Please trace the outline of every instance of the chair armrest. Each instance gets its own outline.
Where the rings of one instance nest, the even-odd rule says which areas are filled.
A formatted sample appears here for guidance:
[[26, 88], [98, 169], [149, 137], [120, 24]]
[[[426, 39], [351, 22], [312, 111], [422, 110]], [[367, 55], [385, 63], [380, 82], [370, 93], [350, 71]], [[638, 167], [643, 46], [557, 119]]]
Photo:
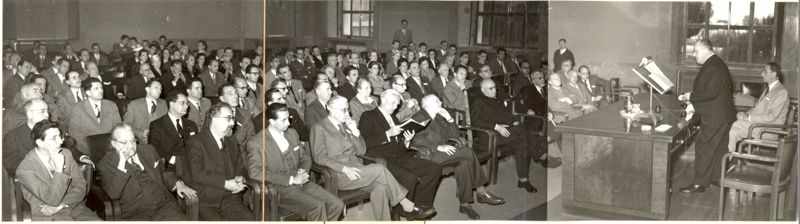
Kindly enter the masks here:
[[742, 140], [737, 149], [737, 152], [742, 152], [742, 148], [744, 148], [744, 146], [751, 145], [773, 148], [777, 148], [779, 146], [778, 145], [777, 141], [764, 140], [747, 139], [743, 140]]
[[247, 189], [244, 195], [244, 200], [250, 201], [245, 204], [249, 204], [254, 216], [260, 218], [262, 214], [262, 208], [261, 204], [262, 196], [262, 188], [261, 181], [256, 180], [251, 178], [247, 178], [245, 183], [249, 189]]
[[266, 204], [268, 209], [267, 214], [266, 220], [271, 221], [277, 221], [276, 219], [278, 216], [278, 212], [279, 208], [278, 207], [280, 202], [279, 198], [280, 196], [278, 191], [270, 188], [273, 188], [271, 184], [266, 184], [268, 185], [264, 186], [264, 191], [267, 196], [265, 199], [267, 200]]
[[31, 207], [29, 203], [24, 199], [22, 191], [22, 186], [18, 179], [13, 178], [14, 184], [14, 198], [14, 202], [12, 205], [16, 216], [16, 220], [11, 221], [20, 221], [29, 222], [32, 220]]
[[319, 184], [323, 186], [328, 192], [334, 195], [338, 196], [338, 181], [336, 177], [335, 171], [331, 168], [316, 164], [313, 164], [311, 170], [320, 174], [321, 179]]
[[468, 144], [464, 138], [448, 138], [448, 142], [453, 144], [454, 147], [464, 147], [468, 146]]
[[486, 134], [490, 137], [488, 138], [495, 138], [495, 137], [497, 134], [497, 132], [493, 130], [473, 126], [469, 126], [465, 125], [463, 126], [459, 126], [459, 129], [466, 130], [476, 131], [482, 133]]
[[194, 198], [185, 197], [182, 199], [178, 199], [184, 203], [185, 205], [185, 212], [188, 218], [193, 221], [198, 221], [199, 219], [199, 195], [198, 195]]
[[752, 123], [748, 129], [748, 135], [746, 136], [753, 136], [754, 130], [756, 128], [774, 128], [780, 130], [781, 130], [787, 127], [786, 126], [782, 124], [770, 124], [758, 123], [754, 123], [753, 125]]
[[750, 154], [746, 154], [731, 152], [733, 153], [728, 153], [724, 155], [722, 161], [728, 161], [728, 158], [738, 158], [743, 159], [760, 161], [765, 162], [773, 162], [771, 163], [777, 162], [777, 159], [773, 157], [769, 157]]
[[102, 210], [104, 217], [102, 218], [106, 221], [121, 221], [121, 209], [120, 204], [118, 200], [113, 200], [105, 193], [103, 189], [96, 185], [92, 184], [90, 189], [90, 193], [97, 201], [96, 205], [103, 207], [98, 209]]

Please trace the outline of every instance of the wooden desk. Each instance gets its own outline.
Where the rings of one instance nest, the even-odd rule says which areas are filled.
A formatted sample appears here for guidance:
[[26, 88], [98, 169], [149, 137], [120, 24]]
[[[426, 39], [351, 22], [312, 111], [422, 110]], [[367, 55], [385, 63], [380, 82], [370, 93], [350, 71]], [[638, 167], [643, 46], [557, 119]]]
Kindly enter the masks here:
[[[640, 127], [631, 127], [630, 132], [626, 132], [624, 127], [625, 121], [618, 113], [622, 108], [622, 102], [613, 103], [596, 111], [566, 122], [556, 127], [555, 131], [562, 133], [562, 198], [565, 209], [571, 212], [577, 212], [587, 210], [656, 219], [667, 219], [669, 204], [671, 163], [677, 159], [674, 154], [684, 151], [691, 139], [696, 134], [696, 129], [687, 127], [681, 128], [677, 126], [682, 109], [676, 95], [655, 95], [659, 100], [654, 99], [654, 105], [661, 103], [663, 119], [658, 124], [668, 124], [674, 126], [663, 134], [653, 131], [649, 134], [642, 134]], [[639, 103], [645, 111], [648, 106], [648, 94], [639, 94], [634, 97], [634, 103]]]

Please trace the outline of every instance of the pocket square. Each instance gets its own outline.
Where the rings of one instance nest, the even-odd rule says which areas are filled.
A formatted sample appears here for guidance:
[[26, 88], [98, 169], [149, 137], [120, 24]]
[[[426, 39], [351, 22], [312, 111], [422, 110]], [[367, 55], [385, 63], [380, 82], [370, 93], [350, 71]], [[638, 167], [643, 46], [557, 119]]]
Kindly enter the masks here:
[[295, 146], [297, 147], [293, 148], [293, 151], [296, 151], [300, 149], [300, 146]]
[[111, 85], [111, 82], [103, 82], [103, 85]]
[[196, 134], [195, 132], [190, 132], [189, 135], [192, 136]]
[[155, 161], [153, 168], [157, 168], [159, 164], [159, 161]]

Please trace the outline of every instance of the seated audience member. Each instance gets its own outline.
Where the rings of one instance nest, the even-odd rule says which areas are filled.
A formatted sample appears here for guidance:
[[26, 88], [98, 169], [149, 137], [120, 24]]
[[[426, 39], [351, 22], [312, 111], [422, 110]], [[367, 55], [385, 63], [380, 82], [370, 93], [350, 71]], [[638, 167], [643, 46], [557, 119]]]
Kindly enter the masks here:
[[12, 76], [8, 78], [8, 80], [3, 82], [3, 108], [9, 109], [13, 107], [13, 100], [20, 91], [25, 84], [25, 80], [29, 74], [36, 70], [33, 64], [27, 61], [20, 61], [17, 67], [17, 73]]
[[51, 85], [47, 85], [47, 92], [51, 97], [55, 98], [60, 94], [67, 88], [63, 81], [66, 80], [66, 74], [70, 69], [70, 63], [65, 59], [59, 57], [61, 56], [56, 56], [60, 59], [55, 60], [54, 64], [52, 67], [41, 72], [41, 75], [45, 77]]
[[304, 52], [302, 47], [295, 48], [296, 58], [288, 64], [290, 68], [292, 74], [298, 79], [302, 80], [307, 79], [311, 79], [312, 75], [317, 73], [313, 68], [313, 62], [307, 61], [307, 57], [305, 57]]
[[472, 80], [476, 78], [476, 74], [474, 68], [471, 66], [470, 55], [468, 52], [460, 52], [459, 57], [458, 64], [455, 66], [460, 65], [465, 66], [467, 69], [468, 79]]
[[84, 205], [84, 200], [88, 192], [86, 180], [81, 169], [73, 158], [71, 151], [60, 148], [63, 141], [58, 123], [44, 120], [33, 126], [30, 138], [35, 142], [36, 147], [28, 152], [21, 161], [16, 172], [16, 177], [22, 186], [21, 190], [24, 198], [30, 205], [32, 220], [37, 221], [100, 221], [99, 217]]
[[553, 122], [558, 123], [564, 122], [567, 118], [572, 119], [579, 117], [581, 115], [581, 111], [572, 106], [575, 102], [568, 91], [562, 87], [561, 75], [557, 73], [553, 73], [548, 76], [547, 95], [547, 104], [550, 111], [555, 112], [559, 112], [564, 113], [567, 117], [557, 115], [552, 117]]
[[211, 108], [212, 104], [210, 99], [203, 97], [203, 90], [204, 92], [203, 82], [198, 78], [191, 78], [188, 83], [186, 91], [189, 108], [186, 116], [188, 120], [193, 122], [199, 127], [204, 127], [206, 114], [209, 109]]
[[[47, 80], [44, 76], [36, 74], [32, 75], [29, 75], [27, 78], [26, 83], [29, 83], [38, 84], [42, 94], [42, 99], [46, 102], [52, 107], [57, 109], [55, 106], [56, 102], [56, 98], [46, 94], [46, 88], [48, 84]], [[57, 121], [58, 117], [54, 115], [53, 121]], [[64, 79], [64, 84], [68, 86], [66, 83], [68, 79]]]
[[163, 75], [160, 80], [162, 84], [164, 91], [161, 93], [169, 92], [173, 90], [181, 90], [186, 89], [186, 83], [190, 77], [186, 76], [182, 70], [183, 62], [179, 60], [174, 60], [170, 62], [169, 67], [170, 70]]
[[363, 135], [367, 148], [366, 156], [385, 159], [387, 169], [394, 175], [399, 183], [409, 190], [408, 198], [420, 205], [432, 207], [437, 188], [441, 179], [441, 166], [431, 161], [415, 158], [408, 147], [415, 133], [409, 131], [403, 132], [403, 128], [399, 126], [400, 121], [390, 114], [399, 107], [401, 95], [393, 90], [387, 90], [381, 96], [380, 104], [376, 109], [364, 112], [361, 116], [358, 127], [360, 131], [364, 131]]
[[[481, 94], [474, 100], [470, 110], [473, 126], [497, 131], [499, 135], [496, 144], [499, 147], [506, 146], [512, 148], [513, 150], [518, 180], [517, 186], [534, 193], [538, 190], [529, 183], [530, 157], [534, 147], [527, 144], [528, 139], [533, 133], [526, 131], [519, 123], [514, 116], [510, 108], [504, 105], [501, 101], [497, 99], [496, 84], [490, 79], [483, 79], [480, 85]], [[485, 146], [488, 141], [486, 135], [479, 135], [476, 141], [483, 142]]]
[[406, 79], [411, 76], [410, 75], [408, 69], [409, 71], [409, 63], [406, 59], [402, 58], [398, 60], [398, 71], [390, 75], [400, 75], [405, 79]]
[[233, 133], [234, 138], [237, 143], [242, 144], [246, 141], [246, 139], [255, 134], [253, 128], [251, 119], [252, 115], [247, 109], [239, 106], [239, 96], [234, 86], [230, 84], [226, 84], [219, 88], [219, 94], [218, 92], [220, 102], [229, 106], [232, 112], [234, 124]]
[[357, 93], [355, 97], [349, 101], [349, 105], [351, 114], [351, 118], [358, 123], [362, 114], [367, 111], [375, 109], [378, 105], [378, 101], [375, 97], [371, 95], [372, 90], [370, 81], [363, 78], [359, 78], [356, 82]]
[[126, 94], [126, 98], [132, 100], [138, 99], [146, 96], [147, 94], [145, 90], [147, 83], [152, 80], [156, 80], [156, 78], [152, 71], [149, 63], [142, 64], [137, 64], [138, 69], [137, 70], [139, 75], [131, 77], [128, 81], [128, 86]]
[[355, 52], [352, 52], [349, 56], [349, 60], [350, 66], [352, 66], [358, 70], [359, 72], [359, 77], [364, 77], [368, 74], [368, 69], [366, 65], [362, 63], [361, 59], [360, 58], [359, 53]]
[[26, 112], [24, 108], [24, 104], [28, 101], [34, 99], [42, 99], [43, 95], [40, 85], [32, 83], [28, 83], [21, 87], [20, 93], [16, 95], [14, 106], [10, 108], [3, 111], [2, 133], [5, 134], [9, 131], [20, 126], [24, 125], [26, 122]]
[[106, 66], [110, 64], [109, 60], [106, 54], [102, 52], [102, 50], [99, 45], [100, 44], [94, 43], [91, 46], [91, 60], [95, 63], [100, 66]]
[[327, 106], [331, 112], [328, 117], [312, 127], [310, 143], [314, 162], [335, 171], [339, 189], [345, 190], [364, 189], [371, 192], [370, 199], [375, 220], [390, 221], [390, 208], [399, 204], [408, 217], [419, 219], [431, 216], [436, 212], [433, 208], [424, 206], [417, 206], [410, 200], [406, 198], [408, 191], [395, 180], [393, 175], [384, 166], [377, 163], [365, 165], [359, 156], [366, 152], [366, 145], [356, 123], [349, 118], [347, 101], [344, 97], [334, 96], [328, 102]]
[[454, 78], [450, 80], [446, 87], [444, 89], [443, 98], [443, 102], [445, 107], [455, 109], [464, 112], [468, 112], [467, 93], [467, 89], [472, 86], [472, 82], [468, 78], [468, 70], [466, 66], [461, 65], [457, 65], [455, 68], [455, 73]]
[[[518, 112], [532, 115], [547, 116], [547, 90], [545, 84], [544, 76], [542, 72], [537, 70], [530, 74], [530, 79], [533, 84], [525, 87], [520, 90], [521, 93], [522, 103], [517, 106]], [[543, 135], [529, 135], [529, 146], [535, 148], [531, 156], [535, 162], [539, 162], [545, 167], [558, 167], [561, 163], [560, 158], [550, 157], [547, 153], [547, 134]], [[543, 128], [547, 128], [546, 124], [539, 119], [525, 119], [524, 125], [530, 133], [540, 132]], [[523, 61], [523, 67], [527, 62]], [[524, 67], [522, 69], [527, 69]]]
[[180, 198], [197, 198], [196, 191], [185, 185], [183, 181], [176, 178], [173, 172], [165, 172], [165, 164], [161, 163], [161, 158], [153, 147], [147, 144], [138, 144], [132, 126], [124, 123], [115, 125], [111, 132], [111, 146], [113, 151], [106, 153], [98, 163], [97, 172], [101, 180], [101, 187], [112, 200], [119, 200], [122, 220], [129, 221], [187, 221], [187, 217], [178, 206], [171, 191], [175, 191]]
[[245, 78], [247, 74], [247, 67], [251, 64], [251, 60], [249, 57], [245, 56], [241, 58], [241, 60], [236, 65], [234, 73], [234, 77], [240, 77]]
[[[332, 66], [328, 66], [326, 65], [321, 68], [320, 73], [321, 74], [325, 74], [326, 78], [330, 81], [335, 88], [339, 86], [340, 80], [341, 79], [337, 78], [336, 69]], [[341, 81], [342, 83], [345, 81]]]
[[518, 96], [522, 94], [523, 89], [529, 86], [534, 85], [533, 72], [531, 69], [531, 64], [527, 61], [520, 61], [519, 64], [519, 71], [514, 78], [513, 85], [513, 94]]
[[398, 51], [391, 51], [393, 52], [389, 52], [386, 54], [391, 56], [390, 60], [386, 62], [386, 65], [385, 74], [390, 75], [391, 75], [395, 74], [399, 72], [400, 63], [400, 59], [405, 60], [401, 58], [400, 52]]
[[427, 57], [423, 57], [418, 59], [419, 64], [420, 66], [421, 76], [427, 78], [432, 81], [436, 78], [436, 71], [431, 68], [429, 59]]
[[228, 77], [224, 76], [224, 74], [218, 72], [219, 66], [219, 61], [211, 58], [206, 69], [197, 76], [202, 82], [204, 96], [210, 99], [214, 99], [218, 97], [218, 89], [227, 82]]
[[78, 72], [74, 71], [67, 72], [67, 78], [66, 83], [68, 87], [63, 94], [59, 94], [57, 98], [57, 110], [50, 112], [53, 113], [58, 113], [58, 121], [63, 122], [61, 127], [68, 130], [69, 114], [74, 106], [88, 98], [84, 91], [81, 90], [82, 81]]
[[491, 70], [492, 74], [503, 76], [509, 74], [516, 73], [516, 67], [513, 62], [506, 57], [507, 55], [505, 48], [499, 47], [496, 52], [495, 59], [490, 62]]
[[579, 84], [585, 86], [590, 95], [593, 102], [597, 102], [601, 100], [604, 94], [608, 94], [610, 91], [610, 84], [605, 80], [601, 78], [596, 75], [592, 75], [590, 71], [588, 66], [584, 65], [579, 67]]
[[69, 126], [68, 133], [76, 139], [76, 148], [86, 155], [90, 153], [86, 138], [89, 136], [109, 133], [114, 125], [122, 121], [116, 104], [109, 100], [103, 99], [103, 89], [101, 81], [95, 78], [88, 78], [82, 82], [82, 88], [86, 95], [87, 99], [75, 105], [70, 112]]
[[261, 77], [261, 70], [257, 65], [251, 64], [246, 67], [247, 74], [245, 75], [246, 83], [248, 87], [247, 92], [248, 90], [247, 98], [251, 99], [255, 102], [255, 106], [256, 110], [252, 110], [259, 113], [262, 109], [264, 100], [263, 98], [265, 91], [263, 86], [259, 80]]
[[438, 72], [435, 78], [431, 82], [430, 89], [433, 92], [429, 92], [434, 94], [438, 97], [444, 97], [444, 91], [447, 86], [452, 79], [452, 75], [450, 73], [450, 65], [443, 64], [438, 68]]
[[[774, 62], [770, 62], [765, 65], [761, 75], [768, 88], [761, 95], [754, 107], [746, 112], [741, 112], [737, 113], [737, 120], [733, 123], [729, 132], [728, 149], [732, 152], [736, 150], [737, 142], [742, 139], [752, 136], [747, 136], [750, 126], [755, 123], [764, 124], [783, 124], [786, 120], [786, 116], [795, 116], [788, 114], [789, 100], [787, 89], [781, 84], [781, 70], [779, 65]], [[764, 128], [756, 128], [754, 135], [757, 136]]]
[[562, 66], [556, 70], [556, 74], [559, 74], [560, 78], [561, 78], [562, 82], [568, 80], [567, 74], [573, 70], [574, 62], [573, 60], [566, 58], [565, 57], [560, 64], [553, 64], [556, 66]]
[[267, 85], [271, 85], [274, 81], [278, 79], [278, 67], [280, 64], [280, 56], [275, 56], [270, 59], [269, 58], [269, 63], [267, 67], [268, 69], [266, 70], [264, 80]]
[[356, 94], [356, 90], [355, 85], [356, 85], [356, 81], [359, 77], [358, 70], [352, 67], [346, 67], [345, 70], [345, 80], [341, 80], [344, 82], [341, 82], [337, 89], [337, 94], [343, 96], [349, 101], [354, 98]]
[[256, 106], [255, 98], [249, 97], [249, 87], [245, 78], [237, 76], [233, 78], [233, 82], [232, 84], [234, 87], [238, 96], [239, 104], [238, 102], [238, 107], [243, 108], [249, 111], [251, 117], [254, 116], [262, 110], [262, 108]]
[[[289, 128], [293, 129], [298, 135], [301, 142], [308, 142], [309, 138], [309, 130], [308, 128], [300, 117], [299, 113], [295, 110], [291, 108], [288, 108], [289, 116]], [[286, 104], [285, 97], [279, 90], [275, 89], [269, 89], [266, 94], [266, 105], [268, 106], [275, 103]], [[263, 129], [263, 118], [264, 114], [261, 113], [253, 119], [254, 126], [254, 130], [259, 130]]]
[[[332, 95], [338, 95], [336, 90], [338, 84], [334, 82], [330, 79], [328, 75], [321, 73], [316, 75], [314, 82], [329, 82], [332, 90]], [[313, 103], [317, 101], [317, 94], [314, 90], [313, 87], [310, 91], [306, 92], [306, 94], [304, 98], [305, 100], [305, 105], [306, 109]]]
[[167, 104], [164, 100], [159, 98], [162, 94], [161, 83], [157, 80], [149, 80], [145, 88], [146, 93], [145, 97], [134, 100], [128, 103], [126, 112], [123, 117], [123, 121], [131, 126], [137, 139], [142, 143], [148, 143], [148, 135], [150, 123], [155, 120], [161, 117], [167, 113]]
[[285, 94], [287, 102], [287, 106], [296, 110], [302, 114], [300, 115], [304, 115], [305, 108], [306, 104], [305, 93], [302, 82], [299, 80], [293, 79], [292, 73], [287, 65], [281, 65], [278, 67], [279, 77], [283, 79], [285, 84], [286, 92]]
[[[306, 147], [301, 146], [298, 135], [290, 126], [288, 107], [284, 104], [278, 103], [272, 105], [266, 110], [267, 128], [259, 131], [255, 136], [247, 141], [247, 164], [250, 177], [257, 180], [266, 180], [279, 194], [279, 208], [298, 214], [306, 220], [311, 221], [336, 221], [345, 207], [342, 200], [315, 183], [309, 181], [312, 162], [310, 153]], [[263, 135], [266, 139], [266, 145], [262, 144]], [[261, 171], [265, 165], [266, 173]], [[266, 158], [265, 163], [262, 163], [262, 158]]]
[[401, 94], [400, 104], [401, 106], [393, 113], [399, 121], [404, 122], [409, 119], [417, 112], [420, 110], [417, 100], [411, 98], [410, 94], [406, 92], [407, 86], [407, 80], [401, 75], [394, 75], [390, 78], [392, 85], [392, 90], [393, 90]]
[[309, 127], [313, 127], [316, 123], [328, 116], [328, 111], [325, 106], [332, 95], [331, 87], [329, 82], [325, 81], [316, 81], [314, 91], [317, 96], [315, 100], [307, 106], [305, 113], [305, 122]]
[[480, 219], [480, 215], [470, 205], [473, 201], [473, 187], [477, 192], [478, 202], [493, 205], [497, 205], [505, 203], [504, 199], [489, 192], [484, 186], [488, 183], [488, 179], [473, 151], [465, 145], [463, 145], [457, 148], [449, 144], [449, 139], [454, 138], [459, 139], [459, 131], [452, 116], [442, 107], [442, 103], [435, 95], [429, 94], [423, 98], [421, 103], [423, 110], [414, 115], [413, 119], [417, 121], [429, 121], [427, 128], [416, 134], [412, 141], [412, 145], [422, 150], [421, 154], [429, 160], [444, 166], [449, 165], [454, 163], [455, 168], [454, 173], [457, 189], [457, 196], [460, 203], [459, 212], [467, 215], [471, 219]]
[[245, 189], [247, 172], [240, 149], [239, 143], [231, 137], [235, 122], [232, 107], [227, 104], [221, 103], [213, 106], [209, 111], [207, 118], [208, 125], [196, 135], [190, 137], [189, 144], [189, 163], [193, 182], [188, 184], [199, 192], [199, 219], [205, 221], [226, 220], [255, 221], [255, 216], [245, 205], [243, 199], [243, 193]]
[[[5, 169], [10, 173], [16, 173], [17, 168], [24, 157], [29, 151], [35, 148], [34, 141], [30, 138], [33, 126], [41, 121], [49, 119], [48, 106], [45, 102], [40, 99], [31, 99], [25, 103], [23, 107], [25, 112], [26, 123], [25, 124], [10, 130], [3, 137], [2, 152], [3, 150], [3, 164]], [[76, 150], [72, 150], [72, 155], [74, 160], [92, 164], [92, 162], [88, 156]]]
[[[481, 70], [483, 66], [488, 65], [488, 54], [489, 53], [484, 50], [480, 50], [476, 56], [477, 60], [470, 64], [470, 66], [475, 73], [479, 73]], [[470, 81], [478, 78], [476, 76], [474, 79], [470, 77]]]
[[168, 110], [165, 115], [155, 120], [149, 124], [149, 132], [148, 143], [153, 146], [160, 157], [165, 159], [167, 168], [174, 168], [178, 177], [186, 182], [191, 182], [188, 177], [189, 169], [186, 159], [188, 150], [187, 145], [188, 139], [199, 131], [198, 126], [192, 121], [184, 118], [189, 109], [189, 102], [185, 94], [180, 91], [173, 91], [166, 95], [165, 100], [168, 106]]
[[122, 95], [123, 88], [117, 89], [117, 92], [114, 92], [114, 88], [111, 84], [110, 80], [103, 80], [96, 63], [90, 61], [87, 65], [87, 69], [86, 78], [96, 78], [102, 83], [104, 92], [103, 99], [111, 100], [118, 99], [118, 95]]
[[[502, 84], [504, 77], [496, 74], [493, 74], [490, 65], [485, 65], [480, 68], [478, 75], [479, 79], [473, 80], [472, 84], [472, 88], [468, 90], [469, 96], [481, 95], [480, 91], [482, 80], [492, 80], [496, 83], [501, 83], [500, 85], [496, 84], [496, 90], [497, 98], [504, 101], [510, 98], [506, 89]], [[473, 99], [470, 96], [470, 104]]]
[[372, 89], [371, 95], [379, 95], [385, 90], [391, 88], [390, 84], [389, 84], [381, 73], [380, 64], [377, 62], [370, 62], [368, 66], [369, 70], [367, 77], [368, 81], [371, 83]]
[[592, 101], [592, 97], [589, 93], [585, 86], [578, 84], [578, 72], [573, 70], [567, 73], [568, 80], [567, 85], [563, 85], [563, 87], [569, 94], [570, 98], [574, 100], [573, 105], [580, 107], [582, 111], [586, 112], [590, 112], [596, 109], [594, 102]]
[[140, 74], [139, 68], [140, 69], [142, 65], [147, 64], [149, 65], [149, 52], [146, 50], [142, 50], [138, 52], [137, 51], [137, 56], [135, 59], [135, 63], [129, 65], [129, 67], [127, 71], [129, 74]]

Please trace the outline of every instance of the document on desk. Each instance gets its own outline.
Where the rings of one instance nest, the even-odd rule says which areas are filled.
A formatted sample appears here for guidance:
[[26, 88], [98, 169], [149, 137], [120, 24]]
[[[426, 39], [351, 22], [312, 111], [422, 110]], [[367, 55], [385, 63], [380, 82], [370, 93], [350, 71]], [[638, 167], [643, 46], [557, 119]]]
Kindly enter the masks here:
[[655, 131], [658, 132], [665, 132], [671, 129], [673, 127], [670, 125], [666, 124], [662, 124], [655, 128]]

